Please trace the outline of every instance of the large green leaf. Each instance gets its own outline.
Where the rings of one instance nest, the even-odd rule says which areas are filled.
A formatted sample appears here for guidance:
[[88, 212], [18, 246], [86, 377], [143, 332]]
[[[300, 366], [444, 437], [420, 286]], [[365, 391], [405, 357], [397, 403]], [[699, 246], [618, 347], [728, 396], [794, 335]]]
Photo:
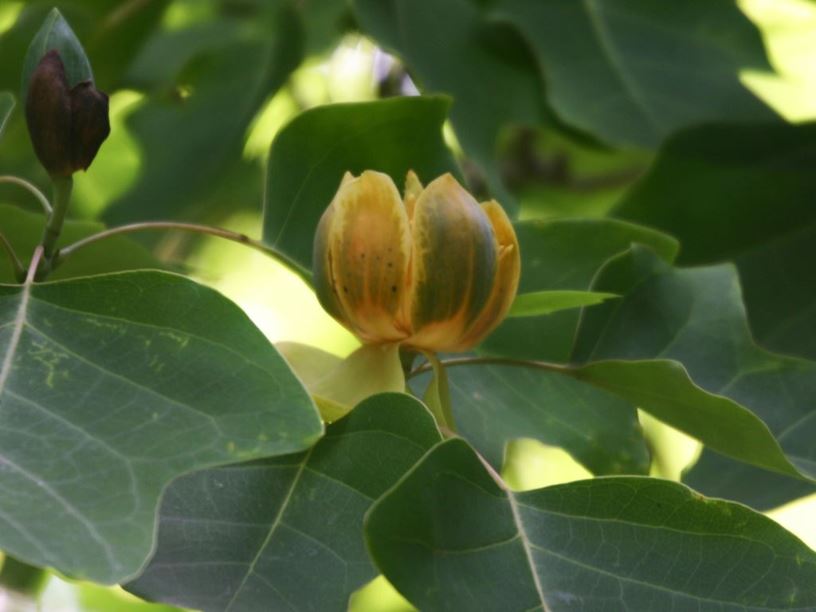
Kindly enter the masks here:
[[[816, 209], [812, 200], [816, 185], [812, 169], [816, 160], [816, 124], [801, 125], [712, 126], [685, 131], [667, 141], [652, 169], [618, 206], [617, 214], [670, 231], [682, 240], [681, 262], [700, 263], [735, 257], [751, 329], [756, 340], [767, 348], [816, 360], [816, 279], [811, 266], [816, 256]], [[814, 485], [759, 471], [706, 451], [686, 480], [705, 493], [737, 499], [759, 508], [767, 508], [816, 489]]]
[[577, 339], [574, 360], [585, 365], [567, 370], [572, 374], [619, 395], [731, 457], [775, 471], [816, 477], [816, 450], [812, 443], [816, 421], [812, 399], [816, 394], [816, 363], [775, 355], [756, 346], [749, 331], [735, 269], [729, 265], [674, 270], [644, 249], [636, 249], [631, 256], [623, 257], [608, 266], [595, 284], [597, 290], [626, 293], [625, 298], [587, 310]]
[[594, 479], [516, 494], [498, 485], [464, 441], [452, 440], [437, 446], [368, 512], [365, 534], [375, 562], [392, 584], [419, 609], [500, 611], [602, 609], [656, 610], [663, 609], [725, 610], [804, 610], [816, 607], [816, 553], [771, 520], [739, 504], [703, 498], [680, 484], [648, 478], [622, 477]]
[[303, 450], [315, 442], [323, 430], [314, 405], [281, 357], [241, 311], [217, 293], [184, 278], [161, 272], [127, 272], [75, 280], [19, 286], [0, 286], [0, 491], [0, 548], [25, 561], [54, 568], [71, 575], [109, 584], [134, 575], [145, 561], [153, 545], [156, 509], [161, 491], [174, 478], [193, 469]]
[[[677, 242], [664, 234], [628, 223], [605, 219], [583, 220], [528, 221], [516, 223], [515, 227], [520, 246], [522, 261], [522, 271], [519, 289], [519, 294], [558, 290], [589, 291], [596, 274], [608, 259], [628, 250], [633, 243], [647, 245], [668, 261], [672, 261], [677, 251]], [[482, 352], [527, 358], [566, 362], [571, 352], [575, 333], [582, 312], [578, 310], [566, 310], [544, 316], [505, 320], [481, 347]]]
[[[159, 83], [157, 91], [128, 118], [128, 123], [143, 152], [141, 173], [137, 184], [106, 213], [106, 218], [111, 221], [183, 216], [187, 218], [212, 214], [211, 210], [201, 210], [202, 205], [223, 180], [238, 167], [248, 166], [240, 159], [246, 131], [264, 101], [281, 86], [302, 58], [301, 23], [290, 3], [284, 0], [255, 5], [245, 16], [222, 20], [212, 26], [213, 36], [202, 49], [196, 46], [186, 62], [170, 75], [170, 82]], [[223, 194], [216, 213], [225, 214], [224, 202], [235, 208], [235, 194]], [[240, 202], [254, 205], [261, 196], [260, 183]], [[189, 37], [189, 31], [165, 33], [166, 38]], [[169, 54], [171, 65], [176, 66], [180, 53]]]
[[367, 509], [441, 438], [430, 414], [420, 403], [404, 394], [381, 394], [364, 401], [347, 417], [329, 427], [324, 438], [308, 452], [276, 459], [217, 468], [192, 474], [175, 481], [166, 492], [161, 508], [157, 553], [143, 575], [127, 588], [140, 596], [205, 610], [258, 611], [285, 609], [310, 610], [347, 610], [349, 594], [377, 575], [368, 558], [363, 542], [363, 516]]
[[[78, 251], [64, 262], [50, 277], [53, 280], [134, 269], [157, 268], [163, 267], [145, 248], [138, 243], [125, 237], [117, 236], [91, 245]], [[0, 232], [4, 233], [20, 257], [25, 260], [30, 257], [41, 238], [46, 217], [39, 213], [32, 213], [13, 206], [0, 204]], [[96, 222], [78, 221], [67, 221], [63, 227], [59, 246], [64, 246], [87, 236], [103, 230], [104, 226]], [[4, 263], [0, 263], [0, 283], [15, 283], [11, 268]], [[23, 190], [17, 192], [21, 198], [33, 199]]]
[[403, 186], [407, 171], [413, 169], [425, 184], [445, 172], [457, 173], [455, 164], [442, 139], [441, 130], [449, 104], [444, 98], [414, 97], [363, 103], [327, 105], [303, 112], [280, 131], [272, 145], [267, 170], [267, 181], [264, 210], [264, 242], [284, 252], [307, 269], [311, 267], [313, 237], [319, 219], [339, 187], [343, 174], [348, 171], [356, 175], [369, 168], [389, 174], [399, 187]]
[[760, 343], [771, 349], [816, 358], [816, 301], [816, 278], [810, 264], [816, 256], [816, 208], [813, 204], [816, 181], [812, 170], [816, 161], [816, 124], [802, 125], [712, 126], [682, 132], [667, 142], [651, 170], [617, 207], [617, 215], [660, 228], [678, 237], [683, 245], [679, 261], [694, 264], [735, 258], [739, 268], [751, 325]]
[[774, 113], [757, 99], [739, 80], [740, 69], [771, 70], [758, 31], [733, 2], [712, 2], [708, 0], [688, 0], [669, 4], [637, 0], [498, 0], [495, 11], [517, 26], [524, 34], [541, 64], [550, 103], [558, 115], [567, 122], [614, 144], [655, 147], [672, 132], [686, 126], [717, 120], [760, 120], [773, 118]]
[[448, 93], [454, 97], [451, 119], [459, 140], [466, 152], [478, 162], [487, 176], [494, 195], [508, 208], [513, 204], [501, 181], [498, 169], [496, 146], [500, 131], [507, 123], [538, 125], [543, 117], [543, 92], [534, 61], [514, 30], [501, 23], [487, 21], [474, 0], [355, 0], [354, 4], [362, 28], [382, 44], [396, 52], [409, 65], [424, 91]]
[[812, 171], [816, 161], [816, 125], [714, 125], [685, 130], [666, 142], [650, 170], [616, 207], [615, 215], [669, 232], [684, 244], [677, 261], [684, 264], [697, 264], [733, 258], [748, 250], [816, 222], [816, 208], [813, 204], [813, 194], [816, 190], [816, 177]]
[[473, 445], [495, 466], [502, 466], [507, 443], [517, 438], [533, 438], [550, 445], [562, 447], [595, 474], [648, 473], [649, 456], [633, 405], [613, 395], [555, 373], [503, 365], [479, 365], [475, 366], [450, 368], [448, 375], [454, 414], [458, 432]]

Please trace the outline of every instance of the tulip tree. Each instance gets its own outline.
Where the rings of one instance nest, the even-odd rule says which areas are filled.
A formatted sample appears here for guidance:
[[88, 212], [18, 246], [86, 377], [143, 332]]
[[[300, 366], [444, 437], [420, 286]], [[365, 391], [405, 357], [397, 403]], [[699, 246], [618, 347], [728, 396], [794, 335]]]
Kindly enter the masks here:
[[[125, 9], [70, 0], [48, 12], [37, 4], [1, 9], [0, 128], [0, 602], [46, 600], [54, 574], [71, 582], [88, 609], [163, 611], [370, 610], [816, 610], [816, 551], [762, 512], [816, 492], [816, 285], [814, 281], [816, 132], [808, 122], [790, 123], [739, 76], [744, 69], [772, 71], [757, 25], [733, 3], [698, 0], [667, 6], [636, 0], [545, 0], [184, 2], [129, 3]], [[359, 343], [344, 356], [325, 343], [270, 342], [242, 308], [208, 284], [208, 273], [186, 255], [183, 236], [230, 240], [282, 264]], [[304, 90], [315, 72], [307, 58], [330, 54], [346, 35], [369, 49], [376, 82], [350, 102]], [[685, 460], [683, 474], [664, 467], [675, 449], [656, 433], [668, 425], [703, 444], [700, 459]], [[560, 450], [584, 476], [572, 479], [547, 450], [521, 452], [523, 438]], [[259, 238], [218, 226], [217, 221], [239, 211], [254, 218]], [[270, 139], [261, 182], [252, 149], [263, 125]]]

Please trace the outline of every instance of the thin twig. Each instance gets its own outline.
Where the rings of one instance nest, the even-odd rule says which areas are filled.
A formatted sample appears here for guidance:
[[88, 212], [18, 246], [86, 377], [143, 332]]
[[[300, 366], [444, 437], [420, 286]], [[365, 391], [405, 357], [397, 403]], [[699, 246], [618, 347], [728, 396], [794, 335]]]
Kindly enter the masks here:
[[[471, 365], [505, 365], [538, 369], [549, 371], [563, 372], [569, 369], [566, 366], [540, 361], [495, 357], [465, 357], [444, 360], [440, 360], [441, 365], [445, 367], [453, 367]], [[408, 379], [413, 378], [419, 375], [432, 370], [433, 365], [427, 362], [421, 365], [412, 371], [407, 375]]]
[[2, 175], [0, 178], [0, 183], [6, 183], [15, 184], [22, 187], [27, 190], [36, 197], [47, 215], [50, 215], [52, 211], [52, 207], [47, 198], [35, 185], [21, 178], [10, 175]]
[[26, 271], [22, 263], [13, 248], [13, 247], [4, 235], [0, 232], [0, 245], [6, 253], [12, 266], [15, 276], [18, 282], [22, 282], [26, 275]]
[[280, 251], [244, 234], [220, 228], [204, 225], [188, 223], [158, 221], [160, 222], [140, 222], [111, 228], [84, 238], [61, 249], [56, 257], [55, 267], [77, 251], [96, 242], [115, 236], [143, 231], [172, 230], [183, 231], [214, 236], [242, 244], [276, 258], [306, 281], [310, 281], [310, 275], [298, 262]]

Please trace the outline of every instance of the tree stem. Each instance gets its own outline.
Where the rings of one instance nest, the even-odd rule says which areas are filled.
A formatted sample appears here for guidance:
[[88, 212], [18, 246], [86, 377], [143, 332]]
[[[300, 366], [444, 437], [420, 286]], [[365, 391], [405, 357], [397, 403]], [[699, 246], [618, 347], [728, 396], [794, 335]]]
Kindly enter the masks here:
[[56, 248], [56, 244], [60, 236], [69, 205], [74, 180], [70, 177], [52, 177], [54, 189], [53, 207], [44, 231], [41, 243], [43, 247], [44, 259], [47, 266], [51, 267]]
[[2, 175], [0, 178], [0, 183], [8, 183], [20, 186], [29, 191], [38, 200], [46, 214], [50, 215], [52, 211], [52, 207], [47, 198], [35, 185], [19, 177], [8, 175]]
[[214, 236], [242, 244], [276, 258], [306, 281], [310, 283], [310, 274], [297, 262], [287, 255], [244, 234], [220, 228], [204, 225], [190, 223], [162, 221], [144, 222], [129, 224], [108, 229], [80, 240], [59, 250], [54, 261], [54, 268], [60, 264], [78, 250], [97, 242], [114, 236], [144, 231], [171, 230], [189, 232]]
[[[444, 367], [452, 367], [472, 365], [505, 365], [538, 369], [553, 372], [564, 372], [569, 370], [568, 366], [539, 361], [497, 357], [464, 357], [438, 361]], [[409, 379], [424, 373], [436, 369], [430, 361], [416, 368], [408, 374], [406, 378]]]
[[39, 593], [44, 585], [47, 575], [45, 571], [41, 568], [33, 566], [6, 555], [0, 571], [0, 586], [24, 595], [35, 596]]
[[422, 351], [428, 361], [427, 365], [433, 370], [434, 376], [426, 392], [424, 400], [436, 418], [441, 430], [448, 432], [455, 433], [456, 429], [455, 421], [452, 410], [452, 405], [446, 369], [435, 353], [428, 351]]

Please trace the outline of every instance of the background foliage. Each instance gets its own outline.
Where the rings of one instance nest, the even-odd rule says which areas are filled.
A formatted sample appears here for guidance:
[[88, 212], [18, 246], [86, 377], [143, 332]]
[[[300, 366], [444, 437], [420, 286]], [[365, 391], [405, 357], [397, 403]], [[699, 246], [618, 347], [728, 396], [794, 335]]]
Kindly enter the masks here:
[[[696, 0], [669, 4], [635, 0], [66, 0], [57, 4], [89, 55], [97, 86], [111, 95], [112, 134], [89, 171], [78, 176], [63, 245], [122, 222], [164, 218], [213, 223], [258, 236], [293, 261], [300, 274], [242, 247], [172, 233], [102, 241], [65, 262], [48, 284], [20, 287], [3, 259], [0, 270], [0, 551], [57, 572], [41, 597], [47, 609], [170, 611], [164, 604], [207, 610], [412, 609], [659, 609], [812, 609], [816, 607], [815, 510], [816, 440], [816, 173], [816, 5], [808, 0]], [[345, 171], [386, 171], [400, 185], [411, 168], [426, 182], [450, 170], [480, 198], [496, 197], [515, 218], [523, 259], [520, 293], [536, 294], [474, 352], [482, 361], [448, 368], [459, 439], [444, 441], [423, 404], [405, 394], [378, 394], [325, 428], [302, 384], [330, 372], [358, 343], [320, 310], [308, 284], [314, 229]], [[53, 4], [5, 0], [0, 7], [0, 172], [49, 186], [28, 141], [20, 99], [22, 58]], [[32, 197], [14, 185], [0, 184], [0, 230], [27, 262], [39, 238], [42, 218]], [[269, 340], [312, 344], [312, 371], [295, 375]], [[421, 398], [432, 373], [411, 376], [408, 388]], [[534, 369], [510, 361], [537, 360]]]

